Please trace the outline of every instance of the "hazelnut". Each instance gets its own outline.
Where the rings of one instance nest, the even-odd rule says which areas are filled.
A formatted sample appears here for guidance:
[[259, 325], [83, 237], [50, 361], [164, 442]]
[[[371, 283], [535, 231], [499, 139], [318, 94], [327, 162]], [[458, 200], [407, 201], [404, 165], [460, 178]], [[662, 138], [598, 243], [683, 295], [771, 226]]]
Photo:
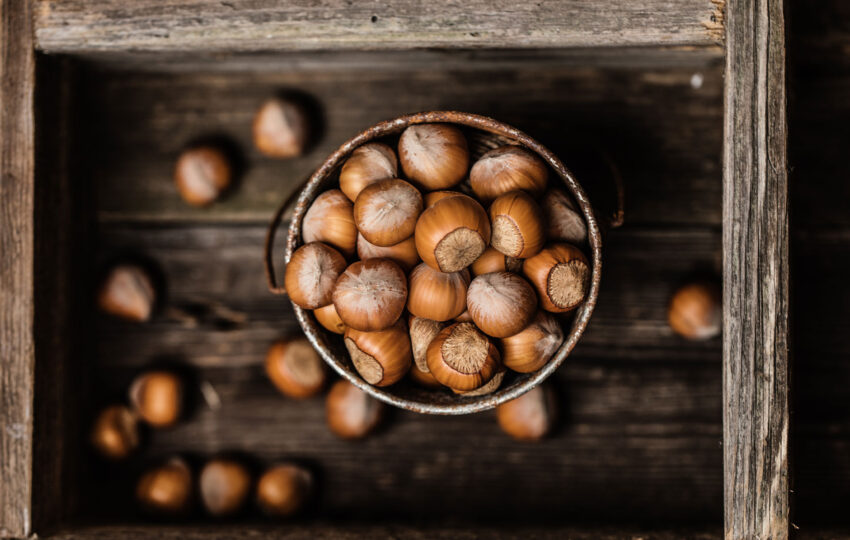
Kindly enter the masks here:
[[336, 250], [324, 244], [317, 242], [313, 242], [300, 247], [293, 253], [285, 271], [284, 285], [288, 295], [295, 304], [306, 309], [315, 309], [323, 307], [331, 303], [333, 291], [337, 280], [346, 267], [346, 262], [343, 256]]
[[395, 245], [412, 236], [423, 205], [421, 193], [412, 185], [401, 179], [385, 179], [371, 184], [361, 191], [354, 203], [354, 217], [357, 228], [364, 238], [376, 246], [385, 247]]
[[576, 245], [583, 245], [587, 239], [587, 227], [583, 216], [571, 197], [561, 190], [555, 189], [547, 192], [542, 201], [542, 208], [547, 226], [547, 233], [550, 240], [554, 242], [564, 242]]
[[395, 152], [388, 146], [382, 143], [368, 143], [355, 149], [343, 165], [340, 171], [339, 178], [340, 189], [351, 201], [355, 201], [360, 191], [370, 184], [380, 180], [398, 177], [398, 166]]
[[519, 275], [508, 272], [495, 272], [478, 276], [470, 283], [467, 294], [467, 304], [470, 315], [478, 328], [488, 335], [499, 338], [511, 336], [519, 332], [531, 322], [537, 310], [537, 298], [531, 286]]
[[325, 328], [330, 331], [337, 334], [343, 334], [345, 330], [345, 325], [342, 321], [337, 312], [335, 307], [332, 303], [324, 307], [315, 309], [313, 313], [318, 322]]
[[448, 197], [461, 196], [468, 197], [468, 195], [457, 191], [442, 190], [440, 191], [432, 191], [424, 194], [423, 199], [425, 208], [432, 206], [438, 201]]
[[139, 438], [138, 420], [136, 416], [128, 407], [121, 405], [112, 405], [101, 411], [94, 423], [91, 434], [91, 443], [100, 454], [108, 458], [116, 460], [125, 458], [137, 448], [139, 443]]
[[148, 511], [160, 514], [176, 514], [184, 512], [189, 508], [192, 496], [192, 474], [187, 464], [181, 458], [172, 458], [162, 465], [148, 470], [140, 478], [137, 484], [136, 495], [139, 502]]
[[456, 394], [471, 397], [480, 396], [490, 394], [497, 390], [501, 385], [505, 375], [506, 371], [505, 369], [501, 369], [487, 382], [478, 388], [468, 391], [464, 391], [452, 390]]
[[409, 272], [420, 260], [415, 245], [414, 237], [412, 236], [394, 245], [385, 247], [373, 245], [360, 234], [358, 234], [357, 241], [357, 249], [358, 257], [363, 260], [373, 258], [384, 258], [392, 260], [397, 263], [405, 272]]
[[489, 213], [491, 220], [491, 245], [497, 250], [507, 256], [525, 259], [538, 253], [543, 247], [545, 240], [544, 224], [541, 209], [528, 194], [520, 191], [513, 191], [500, 196], [492, 203]]
[[510, 145], [494, 149], [486, 153], [473, 165], [469, 175], [471, 187], [479, 200], [488, 203], [503, 194], [516, 190], [522, 190], [534, 195], [542, 194], [546, 186], [548, 175], [548, 169], [545, 163], [535, 154], [521, 147]]
[[415, 233], [415, 244], [420, 257], [427, 264], [436, 270], [443, 272], [457, 272], [472, 264], [485, 250], [490, 241], [490, 224], [486, 213], [478, 202], [468, 197], [446, 197], [423, 211], [416, 224]]
[[501, 367], [499, 352], [486, 336], [479, 331], [472, 323], [455, 323], [443, 329], [431, 343], [426, 352], [427, 363], [430, 373], [442, 384], [458, 391], [469, 391], [478, 388], [491, 379]]
[[132, 264], [121, 264], [111, 269], [102, 284], [98, 294], [98, 304], [101, 310], [111, 315], [135, 322], [147, 321], [152, 313], [156, 298], [156, 293], [151, 279], [147, 272], [139, 266]]
[[129, 399], [135, 411], [142, 420], [155, 427], [166, 427], [175, 423], [181, 414], [183, 394], [182, 384], [177, 375], [166, 371], [151, 371], [142, 374], [135, 378], [129, 389]]
[[559, 349], [564, 339], [564, 332], [555, 317], [541, 310], [532, 322], [520, 332], [501, 340], [502, 360], [506, 367], [515, 371], [523, 373], [528, 373], [536, 371], [545, 365]]
[[181, 197], [188, 203], [195, 206], [206, 206], [218, 199], [222, 192], [230, 186], [232, 178], [232, 168], [227, 157], [223, 151], [217, 148], [209, 146], [204, 146], [187, 149], [183, 151], [177, 161], [174, 172], [174, 179]]
[[472, 275], [476, 276], [493, 272], [507, 271], [517, 273], [521, 273], [522, 269], [523, 260], [505, 255], [492, 247], [488, 247], [470, 267]]
[[421, 317], [411, 316], [409, 320], [409, 329], [413, 358], [416, 366], [421, 373], [429, 373], [426, 357], [427, 348], [433, 340], [446, 325], [445, 323], [436, 321]]
[[468, 309], [467, 309], [462, 313], [453, 319], [456, 322], [473, 322], [473, 320], [470, 314]]
[[350, 327], [346, 330], [344, 341], [350, 354], [353, 366], [365, 381], [376, 386], [388, 386], [400, 380], [409, 370], [412, 360], [411, 344], [404, 321], [398, 321], [392, 326], [382, 331], [363, 332]]
[[445, 124], [421, 124], [409, 126], [401, 135], [398, 146], [399, 159], [403, 170], [408, 179], [429, 191], [449, 188], [459, 183], [466, 175], [469, 168], [469, 153], [466, 138], [458, 128]]
[[310, 128], [308, 115], [302, 106], [293, 101], [281, 98], [271, 98], [262, 104], [255, 115], [253, 122], [253, 137], [256, 148], [262, 153], [269, 157], [276, 158], [289, 158], [301, 155], [309, 142]]
[[357, 237], [357, 229], [354, 222], [352, 202], [339, 190], [333, 189], [320, 194], [313, 202], [305, 214], [302, 223], [302, 238], [305, 243], [322, 242], [335, 248], [348, 258], [354, 254]]
[[557, 412], [554, 394], [548, 386], [542, 385], [532, 389], [523, 395], [515, 399], [499, 405], [496, 410], [498, 422], [502, 430], [515, 439], [522, 441], [533, 441], [540, 440], [550, 432], [554, 424]]
[[374, 399], [358, 388], [347, 381], [341, 380], [334, 384], [327, 396], [326, 405], [326, 417], [328, 426], [335, 435], [345, 439], [355, 439], [364, 437], [377, 427], [383, 414], [383, 404]]
[[716, 283], [702, 282], [695, 282], [684, 285], [676, 291], [670, 302], [668, 314], [669, 325], [676, 333], [688, 339], [695, 340], [703, 340], [712, 338], [720, 334], [722, 325], [722, 308], [721, 301], [722, 293], [720, 288]]
[[216, 516], [224, 516], [236, 514], [242, 509], [250, 493], [251, 487], [251, 475], [247, 468], [241, 463], [227, 459], [213, 459], [205, 464], [200, 474], [199, 486], [202, 503], [209, 514]]
[[429, 372], [424, 372], [415, 365], [411, 367], [409, 372], [410, 378], [417, 384], [422, 387], [430, 389], [443, 388], [443, 385]]
[[353, 263], [338, 278], [332, 296], [333, 303], [342, 321], [348, 328], [368, 332], [383, 330], [394, 324], [399, 318], [404, 309], [408, 293], [406, 277], [400, 267], [394, 262], [388, 259], [369, 259]]
[[257, 503], [264, 513], [271, 516], [282, 517], [295, 515], [302, 509], [308, 500], [313, 487], [313, 477], [309, 471], [295, 464], [280, 464], [267, 469], [257, 482], [256, 497]]
[[460, 315], [466, 308], [466, 301], [467, 289], [470, 279], [469, 272], [465, 269], [458, 272], [446, 273], [435, 270], [423, 263], [418, 265], [409, 275], [409, 291], [407, 307], [410, 313], [416, 316], [435, 321], [447, 321]]
[[547, 311], [561, 313], [573, 310], [583, 302], [590, 286], [591, 271], [586, 257], [577, 247], [562, 243], [549, 246], [533, 257], [525, 260], [523, 264], [523, 272], [536, 289], [539, 297], [541, 307]]
[[298, 399], [306, 398], [314, 395], [320, 391], [326, 382], [326, 373], [325, 366], [318, 354], [306, 338], [299, 337], [294, 339], [277, 341], [269, 348], [265, 362], [266, 373], [270, 379], [280, 392], [287, 396]]

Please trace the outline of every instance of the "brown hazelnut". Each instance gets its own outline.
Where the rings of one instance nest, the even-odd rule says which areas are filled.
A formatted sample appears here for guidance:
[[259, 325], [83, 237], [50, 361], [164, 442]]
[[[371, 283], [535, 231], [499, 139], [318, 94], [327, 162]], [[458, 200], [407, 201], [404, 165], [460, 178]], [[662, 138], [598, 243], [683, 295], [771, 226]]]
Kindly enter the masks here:
[[414, 364], [409, 371], [410, 378], [419, 386], [430, 389], [443, 388], [443, 385], [429, 372], [425, 372], [420, 369]]
[[147, 471], [141, 476], [137, 484], [136, 497], [144, 509], [150, 512], [160, 514], [179, 514], [188, 510], [192, 499], [192, 474], [187, 464], [181, 458], [172, 458], [163, 464]]
[[458, 272], [473, 263], [485, 250], [490, 241], [490, 224], [486, 213], [478, 202], [468, 197], [448, 197], [440, 200], [422, 212], [415, 229], [415, 244], [420, 257], [427, 264], [436, 270], [443, 272]]
[[277, 517], [285, 517], [295, 515], [302, 509], [309, 499], [313, 486], [313, 476], [307, 469], [294, 464], [279, 464], [266, 470], [257, 482], [256, 496], [257, 504], [265, 514]]
[[215, 516], [226, 516], [238, 513], [243, 507], [251, 491], [251, 475], [247, 468], [239, 462], [227, 459], [213, 459], [205, 464], [200, 474], [199, 486], [202, 503], [209, 514]]
[[490, 208], [491, 230], [491, 245], [497, 250], [507, 256], [525, 259], [538, 253], [543, 247], [545, 240], [545, 227], [540, 207], [536, 204], [530, 195], [520, 191], [514, 191], [501, 195], [495, 199]]
[[410, 273], [408, 286], [409, 290], [407, 307], [409, 312], [415, 316], [436, 321], [447, 321], [460, 315], [466, 308], [466, 296], [470, 278], [469, 273], [465, 268], [458, 272], [446, 273], [435, 270], [423, 263], [419, 265]]
[[376, 246], [385, 247], [395, 245], [412, 236], [423, 205], [421, 193], [412, 185], [401, 179], [385, 179], [371, 184], [361, 191], [354, 203], [354, 217], [357, 228], [364, 238]]
[[473, 322], [473, 320], [470, 314], [468, 309], [465, 310], [465, 311], [456, 317], [454, 319], [455, 322]]
[[459, 183], [466, 175], [469, 168], [469, 153], [466, 139], [460, 130], [448, 124], [420, 124], [409, 126], [401, 135], [398, 146], [399, 158], [404, 172], [408, 179], [429, 191], [449, 188]]
[[578, 307], [584, 300], [590, 286], [591, 272], [587, 258], [578, 248], [569, 244], [554, 244], [545, 248], [535, 256], [525, 260], [523, 264], [523, 271], [525, 275], [534, 286], [540, 299], [540, 304], [543, 309], [552, 312], [561, 313], [570, 311]]
[[354, 254], [357, 237], [357, 229], [354, 222], [352, 202], [339, 190], [333, 189], [320, 194], [313, 202], [305, 214], [302, 223], [302, 238], [305, 243], [322, 242], [335, 248], [348, 258]]
[[336, 310], [343, 322], [348, 328], [368, 332], [383, 330], [394, 324], [400, 317], [404, 309], [408, 293], [406, 275], [396, 263], [388, 259], [369, 259], [353, 263], [341, 274], [336, 283], [332, 297]]
[[374, 399], [358, 388], [347, 381], [341, 380], [334, 384], [327, 396], [326, 405], [326, 420], [331, 431], [336, 435], [345, 439], [355, 439], [364, 437], [377, 427], [383, 414], [383, 404]]
[[256, 148], [262, 153], [269, 157], [276, 158], [289, 158], [301, 155], [308, 145], [310, 134], [310, 124], [308, 114], [301, 105], [289, 100], [281, 98], [270, 98], [258, 110], [253, 121], [253, 137]]
[[358, 257], [362, 260], [373, 258], [384, 258], [392, 260], [398, 264], [405, 272], [409, 272], [412, 268], [418, 264], [420, 260], [415, 245], [414, 237], [412, 236], [394, 245], [385, 247], [375, 245], [368, 242], [362, 235], [358, 234], [357, 243], [357, 249]]
[[423, 194], [424, 206], [426, 208], [432, 206], [438, 201], [448, 197], [461, 196], [469, 197], [467, 195], [457, 191], [442, 190], [440, 191], [433, 191]]
[[342, 321], [337, 312], [335, 307], [332, 303], [324, 307], [315, 309], [313, 313], [318, 322], [325, 328], [330, 331], [337, 334], [343, 334], [345, 330], [345, 325]]
[[98, 295], [98, 304], [101, 310], [111, 315], [135, 322], [142, 322], [150, 319], [156, 299], [156, 292], [151, 279], [147, 272], [139, 266], [132, 264], [121, 264], [112, 268], [101, 285]]
[[557, 412], [554, 394], [548, 386], [542, 385], [534, 388], [518, 398], [499, 405], [496, 410], [498, 422], [502, 430], [515, 439], [522, 441], [537, 441], [546, 436], [551, 430], [555, 422]]
[[704, 340], [720, 335], [722, 324], [721, 288], [716, 283], [702, 282], [695, 282], [684, 285], [676, 291], [670, 302], [668, 314], [669, 325], [676, 333], [688, 339], [695, 340]]
[[125, 458], [129, 455], [138, 447], [139, 439], [138, 418], [128, 407], [121, 405], [112, 405], [101, 411], [93, 426], [90, 439], [92, 444], [99, 453], [108, 458], [116, 460]]
[[426, 356], [428, 346], [444, 327], [448, 325], [444, 323], [420, 317], [412, 316], [409, 319], [409, 329], [412, 352], [415, 364], [419, 371], [425, 373], [429, 373]]
[[475, 389], [468, 391], [451, 390], [456, 394], [471, 397], [481, 396], [493, 393], [500, 387], [504, 378], [506, 371], [505, 369], [501, 369], [487, 382]]
[[132, 383], [129, 390], [129, 399], [135, 411], [142, 420], [155, 427], [166, 427], [175, 423], [179, 418], [182, 408], [183, 391], [181, 381], [176, 374], [165, 371], [151, 371], [139, 375]]
[[587, 240], [587, 227], [583, 216], [571, 197], [561, 189], [549, 190], [544, 197], [541, 205], [547, 226], [547, 233], [550, 240], [554, 242], [562, 242], [582, 246]]
[[394, 151], [388, 146], [382, 143], [368, 143], [355, 149], [342, 167], [339, 176], [340, 190], [353, 202], [364, 188], [374, 182], [385, 179], [398, 177], [398, 168], [397, 161]]
[[364, 332], [349, 327], [346, 331], [344, 341], [351, 357], [352, 363], [357, 371], [366, 382], [376, 386], [388, 386], [400, 380], [410, 369], [412, 358], [411, 344], [404, 321], [399, 320], [392, 326], [382, 331]]
[[546, 186], [548, 175], [548, 169], [545, 163], [535, 154], [521, 147], [510, 145], [494, 149], [486, 153], [473, 165], [469, 175], [471, 187], [480, 201], [488, 203], [501, 195], [511, 191], [520, 190], [536, 195], [542, 194]]
[[441, 331], [428, 347], [426, 355], [429, 372], [442, 384], [458, 391], [469, 391], [478, 388], [491, 379], [501, 367], [500, 356], [496, 347], [472, 323], [454, 323]]
[[467, 304], [470, 315], [478, 328], [488, 335], [499, 338], [511, 336], [519, 332], [531, 322], [537, 310], [537, 298], [531, 285], [519, 275], [508, 272], [495, 272], [478, 276], [470, 283], [467, 294]]
[[183, 151], [177, 161], [174, 172], [174, 179], [181, 197], [188, 203], [195, 206], [207, 206], [219, 198], [220, 194], [230, 186], [232, 178], [232, 169], [227, 157], [223, 151], [215, 147], [203, 146], [188, 149]]
[[502, 360], [505, 366], [511, 370], [523, 373], [528, 373], [536, 371], [545, 365], [559, 349], [564, 339], [563, 330], [555, 317], [543, 311], [539, 311], [533, 321], [519, 333], [501, 340]]
[[270, 379], [280, 392], [292, 398], [301, 399], [315, 395], [322, 389], [326, 381], [326, 371], [324, 363], [307, 339], [303, 337], [298, 337], [293, 339], [276, 341], [269, 349], [265, 361], [266, 373]]
[[505, 255], [492, 247], [488, 247], [474, 263], [470, 267], [472, 275], [476, 276], [493, 272], [507, 271], [517, 273], [522, 273], [522, 268], [523, 260]]
[[346, 267], [346, 262], [343, 256], [336, 250], [324, 244], [317, 242], [313, 242], [300, 247], [293, 253], [285, 271], [285, 288], [292, 302], [305, 309], [315, 309], [323, 307], [331, 303], [333, 291], [337, 280]]

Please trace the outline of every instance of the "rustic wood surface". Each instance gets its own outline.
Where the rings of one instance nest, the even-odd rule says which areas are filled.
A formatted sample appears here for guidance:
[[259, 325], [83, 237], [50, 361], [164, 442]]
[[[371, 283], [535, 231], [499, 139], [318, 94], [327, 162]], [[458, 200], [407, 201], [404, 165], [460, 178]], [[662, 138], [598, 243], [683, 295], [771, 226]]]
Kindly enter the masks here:
[[785, 41], [783, 1], [775, 0], [732, 1], [726, 9], [726, 73], [724, 163], [723, 175], [724, 327], [723, 331], [724, 395], [725, 535], [732, 539], [787, 539], [789, 532], [788, 432], [789, 428], [788, 389], [788, 301], [789, 297], [788, 254], [788, 188], [786, 162]]
[[45, 0], [36, 3], [36, 37], [39, 49], [55, 53], [114, 50], [183, 51], [191, 50], [231, 52], [285, 50], [455, 48], [496, 48], [500, 49], [610, 46], [710, 46], [722, 41], [722, 2], [707, 0], [648, 0], [638, 3], [603, 0], [564, 3], [553, 0], [525, 3], [506, 0], [471, 0], [461, 3], [441, 1], [423, 3], [412, 0], [394, 0], [387, 2], [300, 1], [283, 3], [267, 0], [220, 2], [140, 0], [129, 4], [118, 0], [87, 1]]
[[34, 108], [35, 59], [32, 48], [30, 3], [25, 0], [4, 0], [0, 5], [0, 116], [0, 258], [0, 378], [0, 536], [27, 536], [31, 529], [31, 501], [34, 371], [33, 241], [34, 181]]

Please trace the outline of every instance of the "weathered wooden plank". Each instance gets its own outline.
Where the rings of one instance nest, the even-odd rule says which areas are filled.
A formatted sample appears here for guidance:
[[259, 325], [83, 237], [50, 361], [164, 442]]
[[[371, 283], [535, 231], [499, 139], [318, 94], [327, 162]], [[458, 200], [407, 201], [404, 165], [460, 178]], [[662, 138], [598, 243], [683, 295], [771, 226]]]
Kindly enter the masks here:
[[288, 50], [450, 48], [542, 48], [608, 46], [713, 46], [722, 40], [722, 4], [704, 0], [647, 0], [638, 4], [604, 0], [563, 3], [552, 0], [529, 3], [475, 0], [460, 3], [441, 1], [425, 4], [412, 0], [345, 2], [337, 0], [322, 3], [306, 0], [282, 3], [267, 0], [220, 2], [142, 0], [130, 4], [116, 0], [104, 0], [96, 2], [43, 0], [36, 4], [36, 38], [39, 49], [56, 53], [114, 50], [181, 51], [185, 50], [242, 52]]
[[27, 536], [31, 529], [31, 484], [34, 374], [33, 293], [34, 128], [33, 94], [35, 81], [30, 2], [23, 0], [4, 0], [0, 5], [0, 140], [0, 367], [0, 495], [0, 536]]
[[728, 3], [725, 16], [727, 56], [726, 66], [723, 217], [724, 283], [724, 398], [725, 530], [727, 539], [787, 538], [789, 534], [788, 469], [788, 286], [788, 187], [786, 165], [785, 56], [784, 8], [781, 0], [749, 0]]

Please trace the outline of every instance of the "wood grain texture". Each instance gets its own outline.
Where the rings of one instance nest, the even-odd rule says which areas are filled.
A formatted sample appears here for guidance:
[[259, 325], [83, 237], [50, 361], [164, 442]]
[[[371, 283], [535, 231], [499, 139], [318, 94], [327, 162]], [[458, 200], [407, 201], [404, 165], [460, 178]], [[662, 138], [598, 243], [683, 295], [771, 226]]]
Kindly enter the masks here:
[[0, 367], [0, 495], [0, 536], [27, 536], [31, 529], [31, 483], [34, 375], [33, 294], [34, 126], [33, 100], [35, 77], [35, 63], [32, 45], [30, 1], [22, 0], [3, 0], [0, 4], [0, 115]]
[[723, 213], [724, 285], [724, 395], [725, 535], [733, 539], [772, 539], [789, 537], [788, 463], [788, 303], [789, 299], [788, 224], [788, 188], [786, 164], [785, 41], [783, 2], [774, 0], [748, 0], [727, 4], [725, 21], [727, 54], [726, 68]]
[[36, 38], [39, 49], [53, 53], [109, 50], [182, 51], [192, 50], [238, 52], [296, 50], [444, 48], [496, 48], [500, 49], [666, 45], [671, 46], [712, 46], [723, 39], [716, 4], [708, 0], [648, 0], [638, 3], [625, 3], [614, 0], [560, 2], [549, 0], [527, 3], [475, 0], [460, 3], [445, 1], [423, 3], [412, 0], [345, 2], [338, 0], [319, 2], [308, 0], [282, 3], [266, 0], [219, 2], [142, 0], [129, 4], [120, 0], [82, 1], [42, 0], [36, 4]]

